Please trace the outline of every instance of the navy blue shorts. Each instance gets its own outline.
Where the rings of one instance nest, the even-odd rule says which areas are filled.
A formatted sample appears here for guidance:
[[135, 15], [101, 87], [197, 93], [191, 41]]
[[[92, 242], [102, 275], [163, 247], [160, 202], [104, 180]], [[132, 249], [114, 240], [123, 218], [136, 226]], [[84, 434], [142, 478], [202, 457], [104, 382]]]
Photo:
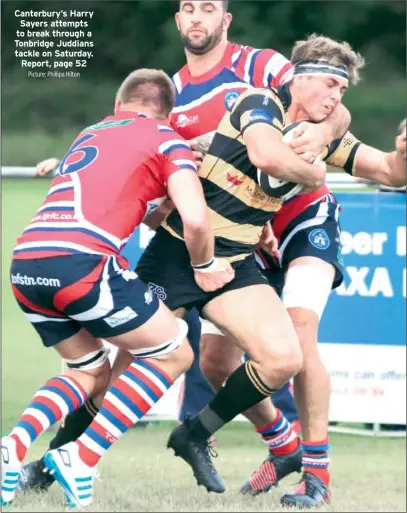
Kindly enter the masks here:
[[126, 333], [144, 324], [158, 310], [159, 300], [128, 266], [126, 258], [111, 256], [79, 254], [71, 256], [64, 256], [27, 260], [13, 260], [11, 267], [11, 280], [13, 292], [21, 309], [37, 331], [46, 347], [50, 347], [74, 335], [83, 327], [93, 336], [99, 338], [107, 338]]
[[[284, 283], [284, 276], [291, 262], [300, 257], [315, 257], [333, 265], [335, 269], [335, 275], [333, 285], [333, 290], [342, 283], [344, 270], [341, 250], [339, 217], [340, 205], [333, 200], [333, 196], [329, 195], [325, 201], [320, 201], [310, 206], [290, 223], [285, 229], [280, 238], [279, 245], [281, 257], [279, 262], [274, 261], [271, 257], [262, 252], [262, 257], [270, 269], [263, 272], [271, 284], [280, 294]], [[259, 267], [265, 267], [261, 264], [258, 258]]]
[[140, 277], [172, 311], [182, 307], [188, 310], [195, 307], [199, 310], [206, 304], [216, 297], [228, 291], [259, 284], [268, 284], [266, 280], [257, 267], [254, 254], [244, 259], [231, 265], [235, 270], [235, 276], [233, 280], [222, 288], [213, 292], [205, 292], [195, 283], [194, 273], [190, 263], [190, 257], [184, 242], [168, 233], [164, 228], [159, 228], [139, 260], [136, 270]]

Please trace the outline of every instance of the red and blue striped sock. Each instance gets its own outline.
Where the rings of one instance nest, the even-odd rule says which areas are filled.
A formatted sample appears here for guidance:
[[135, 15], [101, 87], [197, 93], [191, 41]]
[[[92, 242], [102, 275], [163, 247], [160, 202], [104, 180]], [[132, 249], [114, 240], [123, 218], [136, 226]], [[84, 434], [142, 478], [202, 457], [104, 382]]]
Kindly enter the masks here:
[[172, 385], [173, 381], [159, 366], [159, 362], [153, 363], [151, 359], [140, 359], [134, 361], [128, 368], [112, 385], [105, 396], [100, 410], [85, 432], [78, 438], [77, 443], [79, 447], [79, 455], [83, 462], [89, 466], [95, 466], [101, 457], [125, 432], [142, 418]]
[[303, 467], [303, 471], [313, 474], [322, 480], [328, 488], [330, 483], [329, 462], [328, 452], [330, 448], [328, 437], [321, 441], [302, 441], [303, 453], [302, 461]]
[[256, 427], [256, 431], [260, 434], [264, 442], [272, 453], [277, 456], [287, 455], [292, 453], [300, 446], [300, 441], [296, 432], [292, 429], [291, 425], [279, 409], [277, 409], [277, 417], [272, 423], [260, 428]]
[[17, 452], [17, 456], [20, 461], [23, 460], [29, 447], [41, 434], [58, 421], [81, 406], [87, 400], [87, 394], [79, 383], [70, 376], [61, 375], [52, 378], [43, 385], [37, 392], [29, 405], [23, 413], [10, 435], [16, 442]]

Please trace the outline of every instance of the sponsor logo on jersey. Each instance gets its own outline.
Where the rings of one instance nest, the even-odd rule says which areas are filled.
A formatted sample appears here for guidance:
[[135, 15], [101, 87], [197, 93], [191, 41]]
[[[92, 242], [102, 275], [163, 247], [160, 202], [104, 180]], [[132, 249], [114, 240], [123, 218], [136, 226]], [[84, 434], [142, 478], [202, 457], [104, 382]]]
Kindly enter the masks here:
[[235, 91], [232, 91], [225, 94], [224, 99], [225, 108], [229, 111], [231, 111], [237, 99], [240, 95], [240, 93]]
[[244, 190], [245, 195], [250, 198], [253, 204], [256, 204], [256, 206], [266, 206], [275, 205], [276, 209], [281, 205], [281, 200], [277, 198], [272, 197], [263, 191], [263, 189], [255, 186], [247, 185]]
[[312, 245], [318, 249], [322, 250], [326, 250], [330, 245], [330, 240], [327, 233], [324, 229], [315, 229], [310, 232], [309, 236], [309, 240]]
[[180, 114], [177, 119], [175, 125], [180, 128], [183, 128], [199, 122], [199, 115], [186, 116], [185, 114]]
[[236, 187], [240, 185], [244, 182], [244, 179], [239, 179], [238, 176], [234, 176], [227, 172], [227, 180], [231, 185], [232, 186], [236, 186]]
[[104, 320], [109, 326], [113, 328], [126, 323], [133, 319], [137, 317], [138, 315], [133, 309], [127, 306], [123, 309], [119, 311], [104, 319]]
[[267, 123], [271, 124], [274, 122], [274, 118], [270, 113], [263, 109], [253, 109], [250, 114], [249, 121], [249, 122], [258, 121]]

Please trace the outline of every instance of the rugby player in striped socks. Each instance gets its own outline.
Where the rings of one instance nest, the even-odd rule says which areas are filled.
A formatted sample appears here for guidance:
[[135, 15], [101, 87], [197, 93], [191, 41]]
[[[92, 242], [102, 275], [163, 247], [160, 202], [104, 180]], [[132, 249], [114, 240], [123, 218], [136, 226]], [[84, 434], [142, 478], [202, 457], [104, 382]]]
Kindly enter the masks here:
[[103, 454], [131, 427], [147, 413], [173, 383], [173, 378], [160, 368], [159, 362], [148, 360], [135, 360], [129, 367], [112, 385], [105, 397], [100, 410], [90, 425], [74, 444], [77, 446], [79, 457], [87, 465], [91, 467], [95, 466]]
[[[82, 435], [74, 442], [68, 443], [57, 449], [48, 451], [44, 457], [44, 463], [59, 483], [63, 486], [70, 506], [87, 506], [91, 504], [93, 497], [93, 486], [96, 473], [96, 466], [102, 456], [125, 432], [142, 418], [172, 385], [174, 381], [182, 372], [185, 367], [185, 361], [183, 357], [174, 367], [174, 358], [162, 361], [157, 359], [160, 355], [160, 351], [148, 351], [153, 354], [153, 358], [140, 358], [141, 354], [132, 361], [128, 367], [112, 384], [106, 394], [99, 411], [92, 422]], [[188, 364], [192, 361], [187, 359]]]
[[51, 379], [37, 392], [12, 432], [1, 440], [2, 464], [2, 508], [12, 503], [27, 448], [50, 426], [83, 405], [87, 399], [104, 393], [110, 382], [110, 366], [102, 338], [123, 350], [131, 362], [109, 390], [100, 413], [79, 442], [47, 453], [45, 463], [65, 491], [72, 505], [84, 506], [91, 503], [96, 462], [106, 449], [133, 424], [138, 421], [192, 363], [194, 353], [186, 341], [187, 327], [185, 321], [176, 318], [129, 266], [127, 260], [119, 254], [125, 243], [147, 214], [148, 205], [168, 196], [174, 203], [184, 221], [184, 236], [188, 240], [186, 257], [197, 269], [192, 272], [197, 290], [208, 292], [221, 288], [233, 279], [234, 272], [228, 261], [214, 257], [214, 238], [208, 211], [191, 149], [168, 125], [168, 116], [174, 105], [174, 86], [163, 70], [135, 70], [124, 80], [116, 95], [115, 114], [83, 130], [72, 144], [63, 160], [41, 207], [17, 241], [11, 267], [11, 282], [14, 295], [20, 307], [47, 347], [54, 347], [68, 367], [63, 375]]

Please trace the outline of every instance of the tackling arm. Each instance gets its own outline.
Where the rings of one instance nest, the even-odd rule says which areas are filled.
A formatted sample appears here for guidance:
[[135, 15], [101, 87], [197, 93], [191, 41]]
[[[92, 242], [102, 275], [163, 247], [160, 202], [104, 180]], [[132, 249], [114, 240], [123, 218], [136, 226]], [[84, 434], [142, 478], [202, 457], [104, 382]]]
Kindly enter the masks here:
[[198, 177], [195, 173], [188, 170], [180, 170], [170, 175], [168, 182], [168, 193], [179, 213], [183, 223], [183, 230], [184, 240], [191, 258], [191, 265], [198, 265], [210, 262], [214, 257], [214, 237], [210, 221], [209, 211], [207, 207], [203, 192], [202, 186]]
[[341, 137], [345, 134], [349, 127], [351, 122], [351, 116], [349, 111], [341, 102], [332, 113], [323, 121], [318, 124], [323, 129], [326, 134], [326, 144], [328, 144], [333, 140]]
[[405, 131], [396, 138], [396, 150], [392, 152], [388, 153], [382, 151], [362, 143], [358, 140], [348, 131], [342, 139], [334, 141], [329, 147], [326, 162], [330, 165], [344, 169], [349, 174], [385, 185], [393, 187], [401, 187], [406, 185], [406, 160], [405, 156], [406, 148], [406, 138]]
[[154, 210], [144, 218], [143, 223], [151, 229], [155, 231], [172, 211], [174, 208], [174, 204], [171, 199], [166, 199], [160, 206]]
[[403, 158], [400, 152], [394, 151], [390, 153], [386, 153], [362, 143], [356, 154], [353, 175], [362, 178], [370, 180], [387, 186], [396, 187], [401, 187], [406, 185], [406, 162]]

